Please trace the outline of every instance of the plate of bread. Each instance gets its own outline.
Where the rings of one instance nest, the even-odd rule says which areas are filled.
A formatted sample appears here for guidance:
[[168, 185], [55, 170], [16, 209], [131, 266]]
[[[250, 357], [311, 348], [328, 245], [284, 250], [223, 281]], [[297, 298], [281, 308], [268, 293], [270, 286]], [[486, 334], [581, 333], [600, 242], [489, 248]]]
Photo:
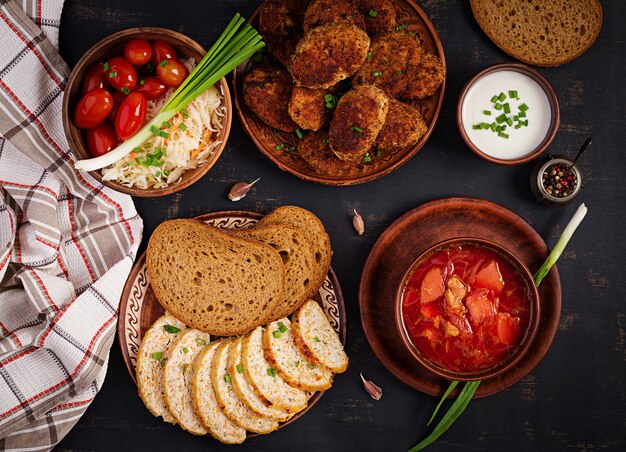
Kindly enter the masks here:
[[339, 284], [330, 264], [332, 253], [329, 237], [319, 219], [309, 211], [295, 206], [284, 206], [266, 215], [244, 211], [215, 212], [192, 219], [170, 220], [159, 225], [151, 236], [146, 252], [139, 257], [127, 281], [121, 298], [118, 334], [124, 359], [142, 400], [151, 413], [196, 435], [209, 435], [224, 443], [239, 444], [252, 435], [269, 433], [301, 417], [331, 387], [334, 375], [346, 371], [349, 360], [343, 349], [346, 335], [345, 309]]
[[414, 1], [406, 0], [264, 0], [248, 21], [260, 32], [267, 47], [235, 70], [233, 82], [238, 115], [246, 131], [260, 151], [280, 168], [303, 179], [324, 184], [344, 186], [364, 183], [386, 175], [406, 162], [421, 149], [433, 131], [442, 103], [445, 86], [446, 64], [441, 41], [426, 14]]

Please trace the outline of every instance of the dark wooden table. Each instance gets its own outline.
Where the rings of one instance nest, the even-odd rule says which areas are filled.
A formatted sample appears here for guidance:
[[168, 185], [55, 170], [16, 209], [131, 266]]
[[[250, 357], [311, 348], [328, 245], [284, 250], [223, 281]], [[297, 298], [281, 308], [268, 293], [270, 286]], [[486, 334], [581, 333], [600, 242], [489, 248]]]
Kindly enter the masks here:
[[[266, 212], [280, 205], [295, 204], [312, 210], [323, 220], [332, 238], [335, 253], [332, 264], [340, 280], [346, 298], [348, 321], [347, 351], [352, 360], [348, 372], [337, 377], [335, 385], [303, 419], [277, 432], [247, 441], [240, 447], [226, 447], [209, 438], [195, 437], [150, 415], [143, 405], [123, 363], [117, 342], [112, 348], [106, 383], [90, 408], [69, 435], [60, 444], [57, 450], [239, 450], [244, 448], [272, 451], [405, 450], [422, 438], [436, 399], [415, 391], [401, 383], [380, 364], [367, 344], [360, 324], [357, 291], [362, 266], [375, 239], [398, 216], [423, 202], [447, 196], [477, 196], [505, 205], [529, 221], [552, 247], [578, 204], [556, 209], [535, 204], [528, 189], [532, 163], [514, 167], [497, 166], [479, 159], [463, 145], [455, 125], [456, 98], [463, 84], [477, 71], [490, 64], [513, 61], [490, 42], [475, 23], [466, 0], [431, 0], [418, 2], [429, 15], [442, 40], [448, 64], [448, 85], [441, 115], [433, 135], [420, 153], [397, 171], [378, 181], [355, 187], [335, 188], [304, 182], [280, 170], [258, 152], [236, 118], [225, 153], [206, 177], [180, 194], [152, 200], [136, 199], [136, 206], [145, 223], [144, 247], [151, 232], [163, 220], [222, 210], [243, 209]], [[588, 135], [594, 138], [593, 147], [580, 163], [586, 183], [579, 200], [586, 203], [590, 212], [559, 263], [563, 289], [562, 317], [552, 348], [537, 368], [521, 382], [503, 393], [471, 403], [461, 418], [430, 450], [626, 450], [626, 256], [626, 150], [624, 143], [626, 112], [626, 1], [604, 1], [604, 27], [595, 45], [584, 55], [566, 66], [539, 70], [553, 83], [561, 103], [561, 127], [549, 152], [572, 156]], [[72, 66], [93, 43], [116, 31], [140, 25], [164, 26], [183, 32], [208, 47], [237, 10], [248, 18], [260, 0], [151, 0], [66, 0], [61, 29], [61, 54]], [[234, 182], [251, 180], [262, 177], [252, 193], [236, 204], [225, 197]], [[358, 377], [360, 370], [384, 389], [384, 397], [377, 403], [365, 393]], [[366, 233], [359, 237], [352, 228], [350, 215], [354, 207], [365, 217]]]

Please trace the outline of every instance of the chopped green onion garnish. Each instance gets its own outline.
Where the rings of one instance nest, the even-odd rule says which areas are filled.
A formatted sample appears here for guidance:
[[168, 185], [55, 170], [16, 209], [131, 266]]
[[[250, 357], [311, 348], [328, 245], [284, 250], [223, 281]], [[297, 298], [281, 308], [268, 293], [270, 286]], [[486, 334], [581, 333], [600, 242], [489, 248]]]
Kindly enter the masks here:
[[363, 165], [364, 164], [368, 164], [372, 162], [372, 159], [369, 153], [366, 153], [362, 160]]
[[492, 114], [490, 110], [483, 110], [483, 114], [486, 115], [491, 116]]
[[181, 330], [178, 328], [174, 326], [170, 325], [164, 325], [163, 327], [165, 331], [171, 334], [176, 334], [180, 332]]
[[302, 130], [298, 128], [297, 130], [296, 128], [296, 135], [297, 135], [299, 139], [303, 139], [305, 135], [305, 134]]
[[481, 125], [479, 124], [475, 124], [472, 126], [473, 130], [481, 130]]
[[324, 139], [321, 141], [325, 144], [329, 144], [329, 139]]
[[187, 128], [186, 124], [184, 123], [180, 123], [179, 125], [179, 129], [184, 132]]
[[181, 365], [182, 373], [185, 374], [187, 369], [189, 365], [188, 363], [185, 363]]
[[366, 60], [370, 60], [372, 56], [372, 55], [371, 51], [368, 51], [366, 56]]
[[166, 59], [162, 60], [159, 64], [159, 66], [163, 68], [164, 67], [168, 64], [168, 60]]
[[286, 148], [286, 152], [292, 152], [296, 150], [296, 146], [290, 146]]
[[378, 13], [376, 12], [378, 11], [373, 10], [369, 10], [368, 15], [371, 17], [376, 17]]
[[523, 111], [522, 111], [518, 114], [519, 118], [524, 118], [526, 117], [526, 113]]
[[150, 126], [150, 132], [156, 136], [159, 136], [161, 132], [161, 130], [157, 127], [155, 125], [151, 125], [153, 126]]
[[277, 373], [277, 371], [271, 367], [267, 369], [267, 372], [268, 376], [275, 377], [276, 377]]
[[153, 359], [160, 360], [162, 359], [162, 352], [153, 352], [151, 356]]
[[498, 95], [494, 95], [491, 99], [492, 104], [493, 103], [496, 103], [497, 102], [499, 98]]
[[363, 129], [362, 129], [358, 126], [357, 125], [353, 125], [351, 128], [351, 130], [359, 133], [363, 133]]
[[187, 354], [189, 350], [187, 349], [189, 348], [184, 347], [182, 350], [184, 354]]
[[141, 79], [143, 80], [140, 80], [139, 84], [141, 85], [145, 85], [146, 82], [145, 79]]
[[333, 100], [334, 96], [332, 94], [328, 93], [324, 95], [324, 100], [327, 102], [329, 102]]
[[376, 71], [371, 74], [375, 77], [378, 77], [382, 75], [382, 72], [378, 71]]
[[224, 381], [228, 383], [232, 382], [231, 381], [231, 378], [229, 374], [227, 373], [225, 373], [224, 376]]
[[112, 78], [117, 77], [118, 73], [117, 75], [117, 72], [113, 71], [109, 73], [109, 78]]
[[242, 364], [237, 364], [236, 368], [238, 373], [242, 374], [244, 372], [244, 368]]
[[508, 93], [510, 98], [517, 99], [518, 97], [518, 92], [515, 90], [509, 90]]
[[285, 333], [288, 329], [284, 324], [284, 323], [280, 321], [279, 320], [278, 325], [280, 332]]
[[506, 95], [504, 93], [500, 93], [499, 97], [498, 95], [498, 99], [501, 103], [502, 102], [506, 99]]
[[186, 108], [182, 108], [184, 109], [181, 109], [181, 113], [182, 113], [184, 119], [187, 119], [189, 116], [189, 114]]
[[524, 103], [523, 103], [519, 106], [518, 107], [519, 111], [524, 112], [525, 112], [530, 108]]
[[327, 109], [333, 109], [335, 108], [335, 104], [332, 102], [325, 102], [327, 103], [325, 105]]
[[319, 338], [316, 336], [314, 338], [315, 343], [316, 342], [321, 342]]
[[278, 144], [280, 145], [276, 145], [275, 148], [277, 150], [281, 150], [286, 146], [283, 144]]
[[272, 333], [275, 338], [279, 338], [283, 335], [282, 334], [279, 330], [274, 330], [276, 331], [272, 331], [274, 332]]
[[121, 92], [125, 95], [129, 95], [131, 91], [130, 90], [130, 89], [126, 87], [122, 87], [121, 90]]
[[168, 358], [164, 358], [162, 359], [161, 359], [159, 363], [162, 368], [165, 366], [168, 360]]
[[518, 115], [514, 115], [513, 118], [514, 121], [519, 121], [519, 117]]
[[495, 122], [493, 122], [490, 127], [490, 128], [492, 131], [496, 131], [497, 127], [497, 123]]
[[383, 154], [382, 153], [381, 151], [377, 149], [375, 152], [375, 154], [378, 158], [379, 157]]
[[405, 24], [401, 24], [401, 25], [395, 27], [396, 32], [397, 31], [400, 31], [406, 28], [406, 25]]
[[105, 62], [103, 65], [103, 72], [105, 72], [109, 70], [109, 62]]
[[506, 121], [509, 126], [512, 126], [513, 124], [513, 120], [511, 118], [507, 118], [507, 121]]
[[498, 135], [499, 137], [507, 139], [509, 138], [509, 135], [505, 133], [501, 132]]
[[307, 364], [307, 367], [310, 369], [315, 369], [317, 366], [313, 364], [309, 364], [311, 363]]
[[504, 109], [503, 108], [504, 113], [509, 114], [511, 112], [509, 103], [506, 103], [503, 105]]
[[196, 343], [200, 346], [206, 346], [207, 344], [207, 342], [202, 338], [198, 337], [197, 339], [196, 337]]
[[300, 365], [300, 361], [297, 361], [294, 363], [296, 367], [299, 367]]
[[163, 127], [170, 128], [171, 126], [170, 122], [168, 121], [164, 121], [162, 124]]
[[507, 117], [505, 114], [502, 114], [497, 117], [496, 116], [496, 121], [499, 125], [500, 124], [505, 121], [506, 121]]
[[496, 103], [494, 107], [497, 110], [501, 110], [503, 109], [503, 105], [499, 103]]

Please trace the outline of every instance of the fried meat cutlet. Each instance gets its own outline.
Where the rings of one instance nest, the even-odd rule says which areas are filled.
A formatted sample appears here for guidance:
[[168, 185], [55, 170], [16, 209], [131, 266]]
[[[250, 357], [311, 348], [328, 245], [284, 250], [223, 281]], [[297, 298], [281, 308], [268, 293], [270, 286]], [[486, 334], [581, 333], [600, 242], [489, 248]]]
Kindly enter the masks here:
[[260, 8], [259, 21], [259, 30], [266, 44], [268, 49], [283, 65], [288, 66], [296, 45], [303, 35], [302, 26], [305, 11], [308, 4], [308, 0], [265, 0]]
[[412, 68], [418, 68], [421, 57], [421, 47], [419, 41], [413, 36], [403, 31], [393, 31], [376, 35], [372, 40], [369, 52], [369, 59], [362, 65], [353, 78], [353, 83], [358, 85], [369, 84], [378, 86], [390, 97], [397, 97], [406, 91], [408, 80], [408, 74], [413, 73]]
[[385, 122], [376, 139], [375, 143], [375, 147], [382, 152], [386, 154], [415, 145], [427, 131], [427, 126], [418, 109], [412, 106], [394, 99], [390, 99], [388, 111]]
[[313, 170], [321, 174], [330, 175], [337, 175], [344, 171], [354, 167], [356, 163], [341, 160], [335, 155], [330, 146], [327, 132], [311, 132], [298, 144], [298, 153]]
[[263, 122], [276, 129], [288, 132], [292, 132], [297, 129], [297, 125], [291, 119], [288, 112], [288, 106], [291, 96], [293, 85], [291, 77], [287, 71], [281, 68], [265, 66], [255, 66], [245, 77], [243, 85], [243, 94], [245, 103]]
[[370, 43], [370, 39], [364, 30], [352, 24], [329, 24], [322, 25], [307, 32], [297, 45], [289, 68], [293, 77], [297, 84], [311, 88], [328, 88], [353, 75], [365, 61]]
[[309, 5], [304, 15], [303, 27], [305, 32], [322, 25], [333, 23], [350, 24], [355, 25], [364, 30], [366, 25], [362, 14], [353, 0], [313, 0]]
[[294, 86], [288, 109], [289, 114], [291, 118], [301, 129], [317, 131], [329, 124], [332, 114], [332, 109], [327, 108], [326, 103], [325, 96], [332, 95], [331, 89], [316, 89]]
[[394, 30], [396, 23], [396, 18], [397, 14], [393, 4], [390, 0], [358, 0], [358, 7], [365, 19], [366, 30], [370, 36], [373, 36], [380, 33]]
[[371, 148], [385, 121], [389, 105], [389, 97], [380, 89], [371, 85], [362, 85], [352, 89], [344, 95], [338, 103], [330, 127], [329, 136], [330, 144], [334, 152], [340, 159], [353, 162], [359, 162], [362, 158]]
[[421, 61], [414, 76], [409, 77], [406, 88], [400, 97], [410, 99], [423, 99], [434, 94], [443, 82], [445, 78], [445, 70], [442, 63], [438, 57], [429, 53], [423, 53]]

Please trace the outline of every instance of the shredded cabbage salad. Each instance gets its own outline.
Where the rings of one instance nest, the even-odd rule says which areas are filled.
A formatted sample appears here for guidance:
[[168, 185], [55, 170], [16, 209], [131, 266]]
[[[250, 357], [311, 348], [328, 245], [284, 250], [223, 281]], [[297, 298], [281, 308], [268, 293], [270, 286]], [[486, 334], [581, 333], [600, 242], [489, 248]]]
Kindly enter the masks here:
[[[222, 120], [226, 113], [223, 93], [217, 86], [212, 86], [160, 127], [160, 135], [155, 134], [140, 146], [112, 165], [102, 169], [103, 180], [107, 181], [111, 180], [128, 187], [146, 188], [165, 188], [172, 184], [178, 184], [185, 171], [196, 168], [206, 162], [221, 143], [216, 137], [223, 127]], [[175, 89], [171, 88], [158, 99], [148, 100], [147, 111], [148, 120], [156, 116], [165, 102], [173, 93]], [[190, 59], [183, 62], [191, 72], [195, 66], [195, 61]]]

